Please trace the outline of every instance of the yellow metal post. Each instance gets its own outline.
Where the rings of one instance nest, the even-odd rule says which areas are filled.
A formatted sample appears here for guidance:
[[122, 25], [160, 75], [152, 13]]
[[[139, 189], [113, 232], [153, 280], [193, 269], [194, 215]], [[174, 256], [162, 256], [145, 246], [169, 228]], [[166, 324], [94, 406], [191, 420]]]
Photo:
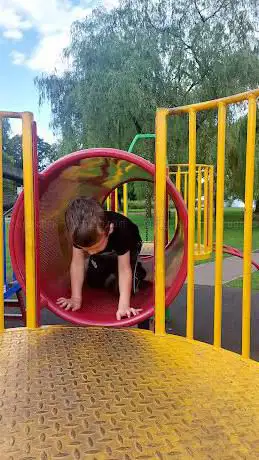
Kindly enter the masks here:
[[251, 326], [250, 322], [251, 316], [251, 263], [252, 241], [253, 208], [254, 173], [255, 146], [256, 124], [256, 97], [249, 97], [248, 113], [247, 136], [246, 163], [245, 199], [244, 228], [244, 245], [243, 252], [244, 256], [243, 271], [243, 291], [242, 314], [242, 355], [245, 359], [250, 357], [250, 330]]
[[115, 212], [118, 212], [118, 207], [119, 209], [118, 202], [118, 189], [119, 188], [115, 189]]
[[213, 244], [213, 237], [214, 217], [214, 167], [210, 165], [209, 172], [209, 224], [208, 243], [208, 247], [210, 252], [212, 252]]
[[208, 171], [209, 167], [205, 167], [204, 172], [204, 205], [203, 210], [204, 226], [203, 224], [204, 232], [203, 239], [204, 243], [204, 247], [205, 251], [207, 251], [208, 245], [208, 190], [209, 186], [208, 181], [208, 176], [209, 178]]
[[226, 108], [225, 104], [221, 102], [218, 108], [218, 131], [217, 154], [217, 192], [216, 215], [216, 248], [215, 255], [216, 253], [215, 264], [215, 288], [214, 311], [214, 343], [215, 347], [221, 347], [222, 311], [222, 277], [223, 247], [224, 225], [224, 178], [225, 156], [226, 119]]
[[156, 160], [155, 185], [155, 225], [154, 234], [155, 244], [155, 333], [158, 335], [165, 335], [165, 221], [166, 215], [165, 211], [166, 205], [166, 178], [167, 156], [167, 121], [168, 109], [158, 109], [156, 115], [156, 152], [155, 156]]
[[35, 225], [34, 202], [34, 191], [33, 168], [32, 134], [32, 127], [33, 115], [27, 111], [22, 114], [22, 141], [24, 173], [24, 204], [25, 226], [25, 250], [26, 272], [26, 306], [27, 328], [37, 328], [36, 301], [36, 265], [35, 242]]
[[123, 184], [123, 212], [124, 216], [128, 217], [127, 216], [128, 214], [128, 186], [127, 184]]
[[[181, 191], [181, 167], [179, 166], [177, 167], [176, 178], [176, 188], [180, 193]], [[176, 207], [175, 210], [175, 229], [176, 231], [178, 220], [178, 215], [177, 217]]]
[[107, 211], [110, 211], [111, 209], [111, 200], [110, 196], [108, 196], [106, 201], [107, 203]]
[[189, 176], [188, 211], [188, 274], [187, 297], [187, 339], [193, 339], [194, 327], [194, 254], [195, 232], [195, 205], [196, 159], [196, 112], [192, 108], [189, 113]]
[[201, 166], [199, 166], [198, 169], [198, 178], [197, 176], [198, 182], [198, 190], [197, 217], [197, 236], [198, 250], [200, 253], [201, 245], [201, 208], [202, 188], [202, 183]]
[[3, 137], [2, 120], [0, 117], [0, 286], [1, 290], [0, 297], [0, 332], [4, 330], [4, 249], [3, 244], [6, 244], [3, 240], [3, 183]]
[[188, 189], [188, 172], [184, 172], [184, 200], [186, 205], [187, 205]]

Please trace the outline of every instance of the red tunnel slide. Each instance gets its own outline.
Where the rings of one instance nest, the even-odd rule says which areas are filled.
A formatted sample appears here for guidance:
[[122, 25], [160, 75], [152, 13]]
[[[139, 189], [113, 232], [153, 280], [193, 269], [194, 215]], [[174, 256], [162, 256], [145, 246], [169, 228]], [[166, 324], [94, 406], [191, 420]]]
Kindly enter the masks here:
[[[152, 282], [145, 288], [140, 290], [132, 299], [132, 305], [142, 309], [142, 313], [138, 317], [128, 318], [118, 322], [115, 315], [118, 301], [117, 297], [112, 293], [102, 290], [90, 289], [85, 285], [83, 307], [77, 312], [65, 311], [59, 308], [56, 304], [57, 297], [69, 295], [70, 286], [69, 279], [69, 269], [71, 257], [71, 247], [65, 227], [64, 214], [68, 203], [77, 196], [93, 196], [101, 202], [116, 188], [124, 183], [132, 181], [154, 181], [155, 165], [133, 154], [114, 149], [91, 149], [76, 152], [57, 161], [39, 175], [39, 279], [41, 303], [64, 319], [78, 325], [99, 325], [120, 327], [125, 326], [131, 326], [152, 316], [154, 312], [154, 291]], [[178, 225], [174, 236], [165, 249], [166, 257], [166, 306], [170, 305], [179, 292], [186, 278], [187, 252], [187, 211], [183, 200], [171, 181], [167, 179], [167, 192], [170, 198], [174, 203], [178, 216]], [[22, 193], [16, 203], [12, 217], [10, 229], [10, 248], [12, 264], [18, 280], [25, 290], [25, 250], [23, 193]], [[153, 256], [142, 256], [142, 262], [148, 272], [149, 280], [153, 280], [154, 262]]]

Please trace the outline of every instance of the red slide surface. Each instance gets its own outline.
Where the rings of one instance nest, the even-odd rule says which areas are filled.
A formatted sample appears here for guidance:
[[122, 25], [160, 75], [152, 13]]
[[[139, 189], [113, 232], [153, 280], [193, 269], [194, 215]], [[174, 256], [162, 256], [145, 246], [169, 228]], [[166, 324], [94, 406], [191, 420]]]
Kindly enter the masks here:
[[[154, 314], [154, 295], [153, 276], [154, 260], [153, 256], [142, 256], [141, 260], [148, 273], [150, 282], [132, 298], [132, 306], [142, 309], [142, 313], [138, 316], [117, 321], [115, 316], [118, 300], [116, 296], [106, 290], [97, 290], [84, 286], [83, 307], [77, 312], [65, 311], [59, 308], [56, 304], [57, 297], [70, 295], [69, 269], [72, 249], [65, 226], [64, 215], [68, 203], [73, 199], [79, 196], [93, 196], [102, 203], [112, 191], [124, 183], [135, 181], [154, 181], [155, 168], [153, 164], [134, 154], [114, 149], [104, 149], [100, 148], [78, 151], [59, 160], [46, 169], [39, 177], [39, 282], [41, 305], [45, 306], [64, 319], [78, 325], [101, 325], [117, 327], [126, 326], [131, 326], [150, 317]], [[167, 192], [170, 198], [174, 203], [178, 216], [178, 225], [174, 236], [165, 249], [166, 259], [166, 303], [168, 307], [177, 295], [186, 278], [187, 258], [187, 211], [183, 200], [171, 181], [167, 179]], [[25, 270], [24, 201], [22, 193], [15, 206], [10, 227], [10, 250], [13, 267], [18, 280], [25, 290]]]

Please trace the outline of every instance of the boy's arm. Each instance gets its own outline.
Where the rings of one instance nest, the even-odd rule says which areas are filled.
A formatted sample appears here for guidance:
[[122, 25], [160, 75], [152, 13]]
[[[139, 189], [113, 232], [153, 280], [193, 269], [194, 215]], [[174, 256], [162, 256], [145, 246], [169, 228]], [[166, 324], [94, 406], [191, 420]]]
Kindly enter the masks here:
[[75, 311], [81, 308], [82, 300], [82, 289], [84, 281], [85, 273], [87, 267], [88, 259], [86, 260], [83, 250], [73, 247], [72, 261], [70, 267], [71, 291], [71, 299], [62, 298], [58, 299], [57, 303], [59, 304], [61, 308], [65, 308], [67, 310], [71, 309]]
[[118, 321], [119, 320], [126, 316], [129, 317], [132, 315], [135, 316], [142, 310], [131, 308], [130, 306], [132, 283], [132, 271], [130, 261], [130, 253], [129, 251], [123, 255], [118, 256], [118, 265], [119, 285], [119, 289], [120, 295], [117, 313], [116, 316]]
[[82, 249], [80, 249], [73, 247], [73, 251], [72, 260], [70, 268], [71, 288], [71, 299], [78, 299], [82, 300], [82, 289], [84, 281], [85, 273], [87, 269], [86, 263], [88, 262], [88, 258], [86, 262], [85, 255]]

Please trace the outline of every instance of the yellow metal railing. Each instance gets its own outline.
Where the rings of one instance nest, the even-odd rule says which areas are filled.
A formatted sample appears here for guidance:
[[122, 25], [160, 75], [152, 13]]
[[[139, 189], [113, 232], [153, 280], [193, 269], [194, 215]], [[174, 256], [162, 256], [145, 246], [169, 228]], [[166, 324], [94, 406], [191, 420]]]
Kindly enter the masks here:
[[158, 109], [156, 117], [156, 191], [155, 214], [156, 239], [155, 252], [156, 256], [155, 261], [156, 278], [155, 291], [156, 306], [155, 317], [155, 329], [157, 334], [165, 333], [164, 322], [164, 313], [165, 309], [164, 294], [165, 290], [164, 255], [163, 249], [164, 227], [160, 224], [165, 221], [164, 208], [166, 193], [165, 187], [167, 167], [166, 163], [167, 151], [167, 120], [169, 116], [188, 114], [189, 118], [189, 179], [188, 202], [188, 274], [187, 297], [187, 317], [186, 334], [188, 339], [193, 339], [194, 329], [194, 290], [195, 204], [196, 158], [196, 114], [201, 111], [212, 109], [218, 109], [217, 171], [216, 234], [215, 287], [214, 310], [214, 347], [221, 347], [222, 309], [222, 269], [223, 247], [224, 211], [224, 175], [225, 153], [226, 121], [226, 112], [228, 104], [234, 104], [239, 102], [248, 101], [248, 118], [246, 164], [245, 198], [244, 235], [244, 249], [242, 317], [242, 355], [245, 359], [250, 357], [250, 336], [251, 296], [251, 266], [253, 201], [254, 179], [255, 138], [256, 128], [256, 101], [259, 96], [259, 89], [228, 97], [176, 108]]
[[[209, 258], [211, 256], [213, 247], [213, 188], [214, 168], [212, 165], [200, 164], [196, 166], [196, 190], [196, 223], [197, 237], [195, 240], [195, 248], [194, 250], [195, 260], [200, 260]], [[189, 165], [190, 164], [168, 164], [168, 175], [174, 183], [177, 189], [182, 195], [187, 206], [188, 204]], [[122, 185], [123, 201], [123, 208], [121, 211], [126, 217], [128, 214], [128, 191], [127, 184]], [[118, 200], [118, 189], [115, 189], [113, 193], [114, 195], [114, 209], [117, 213], [119, 209]], [[106, 204], [107, 210], [111, 210], [112, 208], [111, 194], [106, 198]], [[178, 213], [175, 213], [175, 229], [177, 226]], [[168, 210], [169, 229], [170, 228], [169, 209]]]
[[[196, 164], [196, 185], [195, 190], [196, 218], [195, 226], [196, 230], [196, 234], [194, 250], [194, 255], [196, 260], [206, 259], [211, 256], [213, 247], [213, 198], [214, 176], [214, 168], [212, 165], [200, 164]], [[186, 205], [188, 206], [188, 195], [189, 173], [189, 164], [169, 164], [169, 176], [174, 183], [177, 189], [182, 195]], [[177, 213], [175, 216], [175, 229], [177, 224]]]
[[22, 145], [23, 159], [24, 207], [25, 235], [25, 252], [26, 274], [26, 327], [33, 328], [37, 327], [36, 285], [36, 265], [35, 242], [35, 219], [34, 196], [33, 156], [32, 131], [33, 115], [29, 112], [0, 112], [0, 179], [1, 183], [0, 190], [0, 254], [0, 279], [2, 290], [0, 297], [0, 330], [4, 330], [4, 313], [3, 268], [4, 264], [3, 259], [3, 231], [2, 227], [3, 217], [3, 170], [2, 166], [3, 156], [2, 127], [2, 120], [6, 118], [16, 118], [22, 120]]

